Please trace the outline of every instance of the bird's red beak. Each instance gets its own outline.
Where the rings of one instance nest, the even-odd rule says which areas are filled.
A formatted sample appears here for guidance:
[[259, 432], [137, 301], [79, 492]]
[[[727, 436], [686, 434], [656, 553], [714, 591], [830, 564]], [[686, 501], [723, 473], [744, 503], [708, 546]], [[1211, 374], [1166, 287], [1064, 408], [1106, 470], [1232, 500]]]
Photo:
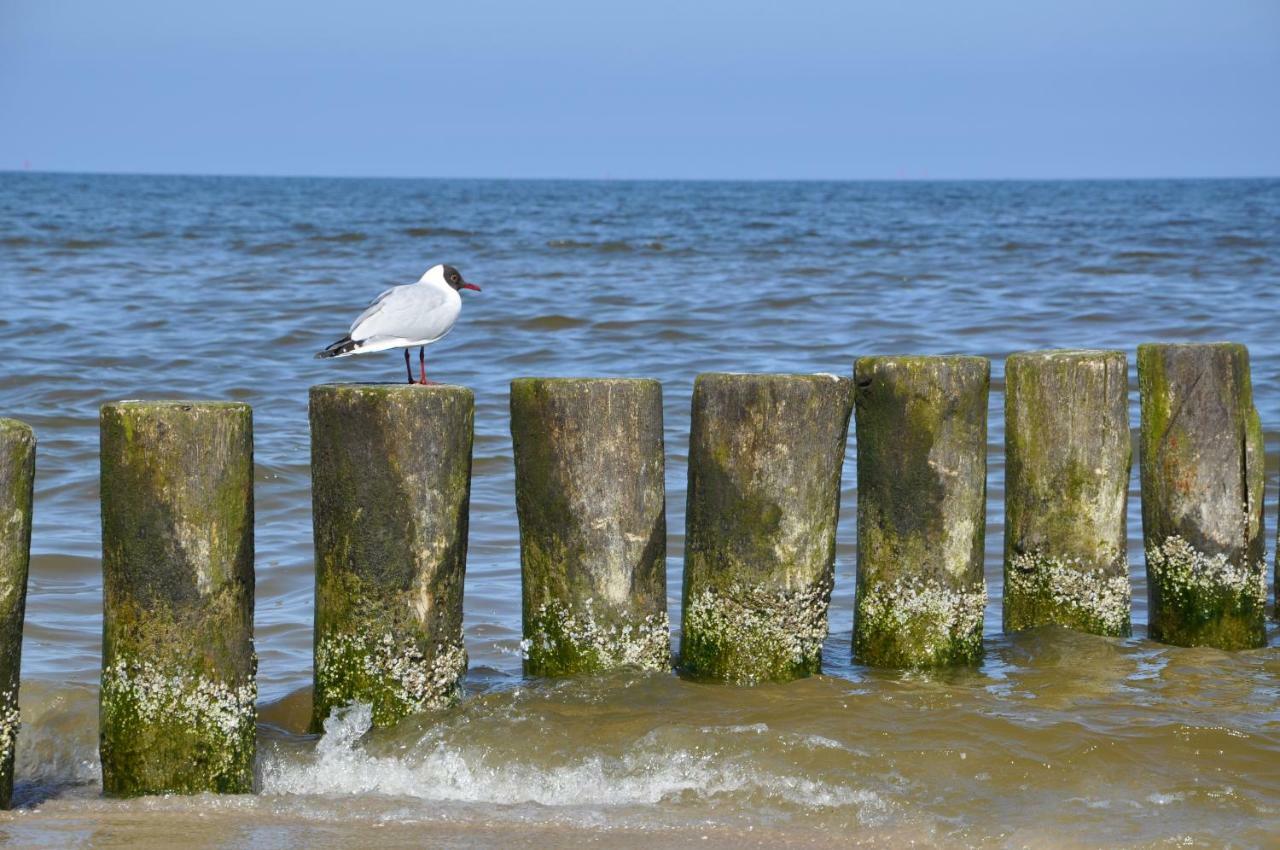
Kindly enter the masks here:
[[479, 292], [482, 291], [479, 286], [469, 282], [464, 282], [461, 286], [462, 289], [467, 289]]

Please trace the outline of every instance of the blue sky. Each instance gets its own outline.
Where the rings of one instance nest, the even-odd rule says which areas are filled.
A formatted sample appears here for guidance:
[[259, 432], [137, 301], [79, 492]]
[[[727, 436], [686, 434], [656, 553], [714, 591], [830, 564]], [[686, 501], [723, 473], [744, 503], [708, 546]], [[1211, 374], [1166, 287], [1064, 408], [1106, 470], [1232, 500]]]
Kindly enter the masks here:
[[0, 0], [0, 169], [246, 174], [636, 178], [990, 178], [1280, 175], [1280, 0], [1073, 0], [1069, 2], [777, 0], [647, 0], [641, 3], [469, 0], [465, 2], [150, 2], [146, 0]]

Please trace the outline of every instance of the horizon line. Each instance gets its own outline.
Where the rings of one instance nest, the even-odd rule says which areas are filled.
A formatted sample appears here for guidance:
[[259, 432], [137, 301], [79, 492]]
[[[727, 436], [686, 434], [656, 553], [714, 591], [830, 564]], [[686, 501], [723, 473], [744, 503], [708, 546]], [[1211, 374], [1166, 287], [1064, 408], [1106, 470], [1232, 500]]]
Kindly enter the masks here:
[[1022, 177], [714, 177], [632, 177], [500, 176], [361, 175], [353, 174], [284, 174], [223, 172], [99, 171], [48, 169], [0, 168], [0, 175], [35, 175], [133, 177], [157, 177], [282, 180], [294, 179], [311, 180], [470, 181], [634, 183], [651, 182], [759, 183], [954, 183], [975, 182], [1096, 182], [1181, 181], [1274, 180], [1280, 178], [1280, 174], [1248, 175], [1128, 176]]

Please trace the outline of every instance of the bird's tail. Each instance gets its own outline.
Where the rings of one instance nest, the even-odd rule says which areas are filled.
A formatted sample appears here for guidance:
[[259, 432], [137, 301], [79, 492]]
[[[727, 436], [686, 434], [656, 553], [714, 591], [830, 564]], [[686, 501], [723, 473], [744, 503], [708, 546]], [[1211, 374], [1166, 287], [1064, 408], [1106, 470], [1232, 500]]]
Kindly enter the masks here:
[[330, 345], [326, 348], [315, 355], [317, 359], [331, 358], [345, 356], [354, 353], [360, 349], [362, 343], [352, 340], [351, 336], [346, 336]]

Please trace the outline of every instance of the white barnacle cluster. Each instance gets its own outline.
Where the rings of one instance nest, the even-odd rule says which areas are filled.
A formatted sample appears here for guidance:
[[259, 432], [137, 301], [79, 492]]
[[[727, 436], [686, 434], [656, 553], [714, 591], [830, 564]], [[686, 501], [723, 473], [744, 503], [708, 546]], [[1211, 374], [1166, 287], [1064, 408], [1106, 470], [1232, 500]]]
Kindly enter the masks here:
[[1193, 604], [1224, 596], [1233, 597], [1241, 602], [1250, 601], [1260, 611], [1265, 605], [1266, 591], [1265, 566], [1263, 562], [1235, 564], [1224, 554], [1210, 556], [1197, 550], [1181, 536], [1172, 535], [1156, 546], [1148, 547], [1146, 554], [1148, 570], [1153, 582], [1157, 582], [1164, 597], [1180, 605]]
[[742, 657], [748, 667], [765, 666], [783, 661], [792, 664], [800, 664], [817, 659], [828, 631], [827, 617], [832, 581], [828, 576], [800, 590], [788, 591], [765, 585], [745, 586], [736, 582], [723, 591], [706, 587], [691, 598], [685, 617], [685, 634], [710, 637], [720, 647], [729, 648]]
[[[389, 630], [375, 638], [354, 634], [327, 635], [320, 641], [316, 651], [317, 672], [322, 684], [331, 689], [341, 689], [344, 684], [349, 685], [349, 665], [355, 664], [364, 676], [389, 690], [393, 699], [408, 713], [447, 707], [457, 699], [467, 667], [467, 657], [460, 632], [453, 640], [440, 645], [432, 656], [428, 657], [412, 637], [398, 639]], [[352, 697], [368, 697], [363, 694], [346, 694]]]
[[142, 723], [176, 723], [203, 737], [212, 739], [214, 751], [220, 753], [223, 760], [219, 770], [230, 770], [239, 758], [238, 753], [253, 738], [256, 718], [257, 680], [251, 675], [241, 684], [234, 687], [192, 672], [162, 668], [150, 662], [119, 658], [102, 673], [102, 700], [108, 712], [133, 712]]
[[6, 764], [12, 756], [20, 726], [20, 715], [14, 691], [10, 691], [0, 696], [0, 765]]
[[1006, 575], [1006, 596], [1046, 596], [1054, 607], [1065, 615], [1095, 621], [1101, 629], [1110, 633], [1122, 632], [1128, 627], [1131, 607], [1131, 590], [1127, 566], [1120, 570], [1110, 570], [1087, 564], [1076, 558], [1063, 559], [1033, 552], [1016, 555], [1010, 562]]
[[575, 612], [557, 600], [546, 601], [535, 612], [536, 629], [521, 645], [524, 658], [556, 652], [558, 641], [569, 641], [579, 653], [594, 657], [596, 663], [604, 667], [631, 665], [650, 670], [667, 670], [670, 665], [669, 617], [665, 612], [650, 614], [637, 624], [602, 625], [596, 615], [592, 597], [582, 603], [581, 611]]
[[891, 582], [872, 584], [859, 594], [856, 615], [856, 629], [908, 637], [915, 645], [913, 653], [922, 662], [928, 662], [934, 657], [947, 652], [957, 644], [980, 640], [981, 630], [987, 596], [985, 580], [969, 588], [950, 587], [931, 577], [900, 577]]

